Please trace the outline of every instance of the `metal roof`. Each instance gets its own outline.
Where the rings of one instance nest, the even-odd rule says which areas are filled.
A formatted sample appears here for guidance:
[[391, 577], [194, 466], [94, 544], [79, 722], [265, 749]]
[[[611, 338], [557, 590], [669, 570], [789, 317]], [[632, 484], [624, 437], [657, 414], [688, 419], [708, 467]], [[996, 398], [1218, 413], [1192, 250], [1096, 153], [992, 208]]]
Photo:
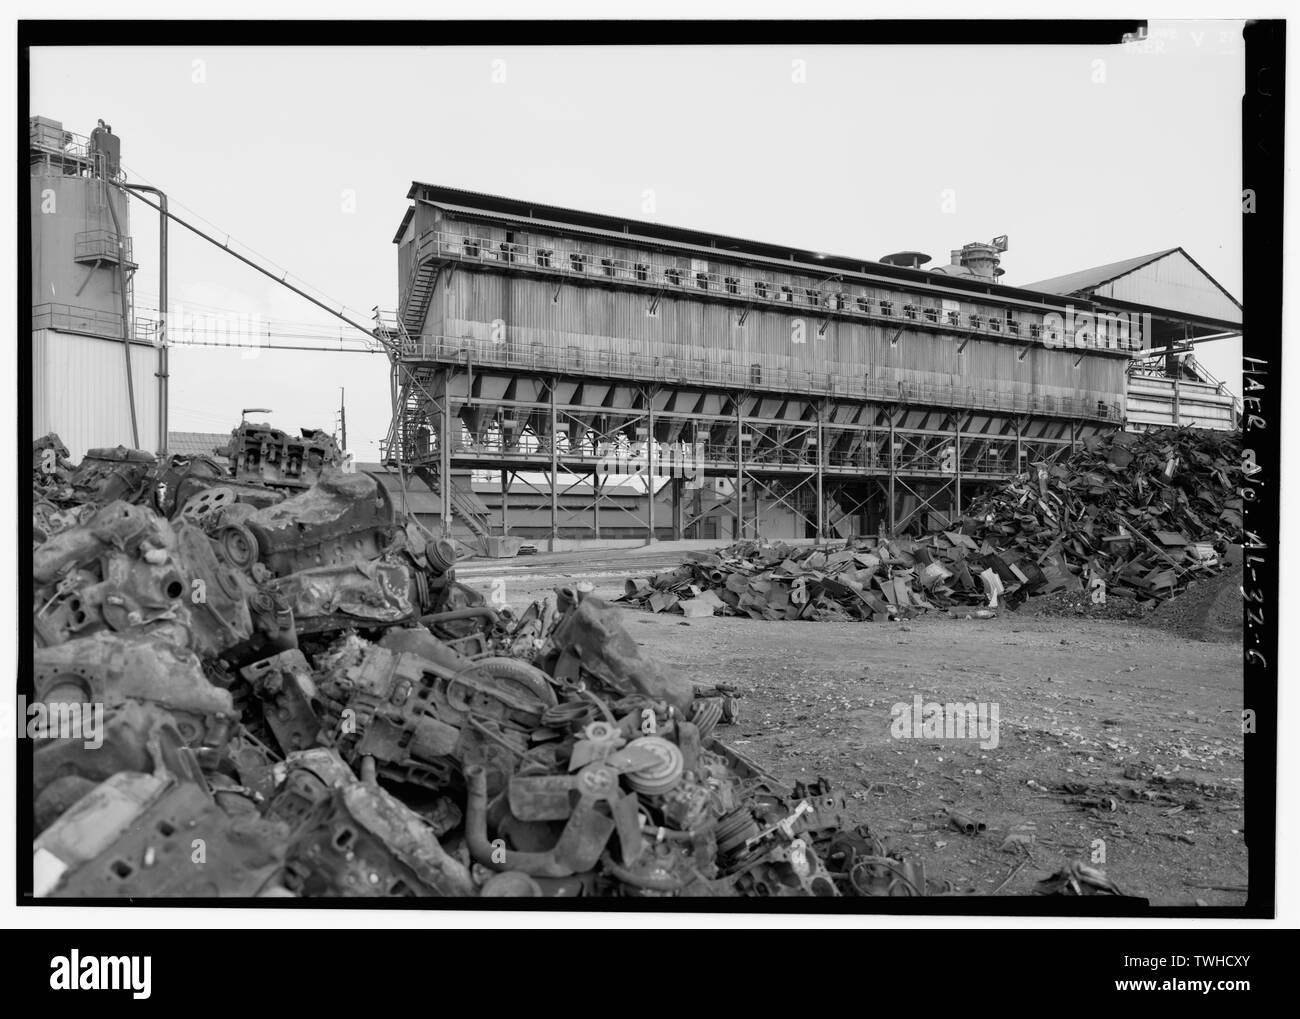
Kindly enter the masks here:
[[230, 432], [216, 433], [168, 431], [168, 453], [180, 454], [188, 456], [203, 455], [214, 457], [218, 456], [214, 449], [224, 449], [229, 445], [231, 438]]
[[1073, 294], [1095, 288], [1181, 249], [1177, 247], [1118, 261], [1027, 284], [1026, 288], [1063, 295]]
[[1177, 314], [1240, 325], [1242, 305], [1181, 247], [1175, 247], [1028, 284], [1031, 288], [1062, 295], [1080, 295], [1100, 301], [1113, 301], [1171, 311]]

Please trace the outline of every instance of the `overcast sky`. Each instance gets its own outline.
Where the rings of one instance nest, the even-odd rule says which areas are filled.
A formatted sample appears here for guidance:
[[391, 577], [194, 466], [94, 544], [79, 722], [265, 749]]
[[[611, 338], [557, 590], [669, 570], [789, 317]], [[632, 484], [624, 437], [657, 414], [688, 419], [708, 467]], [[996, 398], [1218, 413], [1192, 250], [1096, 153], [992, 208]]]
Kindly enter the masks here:
[[[1009, 234], [1005, 283], [1020, 284], [1180, 244], [1234, 296], [1241, 296], [1240, 106], [1244, 65], [1239, 22], [1153, 24], [1146, 53], [1127, 47], [830, 47], [239, 49], [164, 48], [32, 50], [31, 110], [86, 135], [102, 117], [120, 137], [127, 177], [166, 189], [178, 214], [196, 213], [365, 319], [372, 307], [394, 308], [397, 288], [395, 234], [413, 179], [867, 259], [901, 249], [925, 250], [940, 265], [962, 243]], [[333, 428], [341, 387], [346, 387], [350, 446], [359, 460], [374, 460], [389, 420], [388, 368], [382, 355], [176, 349], [172, 358], [171, 429], [228, 432], [244, 407], [267, 407], [276, 426]], [[171, 304], [244, 313], [336, 330], [340, 323], [186, 232], [172, 228]], [[157, 294], [155, 215], [139, 205], [131, 213], [142, 305]], [[1197, 352], [1214, 373], [1239, 389], [1240, 344], [1231, 340]], [[653, 192], [654, 215], [644, 214], [645, 192]]]

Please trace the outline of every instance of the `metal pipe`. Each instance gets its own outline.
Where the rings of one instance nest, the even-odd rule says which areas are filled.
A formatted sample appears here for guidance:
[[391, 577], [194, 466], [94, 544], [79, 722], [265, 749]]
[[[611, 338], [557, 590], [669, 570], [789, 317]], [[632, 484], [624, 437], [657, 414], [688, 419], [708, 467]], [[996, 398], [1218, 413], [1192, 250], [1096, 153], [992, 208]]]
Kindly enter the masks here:
[[158, 330], [159, 351], [157, 376], [159, 380], [159, 453], [168, 449], [169, 409], [169, 359], [167, 326], [169, 310], [168, 297], [168, 205], [167, 194], [155, 187], [137, 184], [132, 187], [158, 196], [160, 205], [159, 226], [159, 296], [160, 314]]
[[678, 892], [686, 886], [686, 880], [674, 877], [654, 877], [639, 875], [616, 863], [605, 853], [601, 858], [602, 867], [622, 883], [644, 890], [663, 892]]
[[125, 254], [125, 245], [117, 212], [113, 202], [113, 195], [106, 191], [105, 197], [114, 226], [117, 243], [117, 269], [122, 319], [122, 337], [125, 361], [128, 403], [130, 415], [133, 448], [139, 448], [139, 432], [134, 397], [133, 373], [131, 361], [131, 345], [129, 312], [126, 289], [126, 280], [124, 264]]
[[[174, 214], [142, 198], [140, 200], [167, 218], [175, 221], [190, 231], [266, 276], [302, 297], [306, 300], [379, 342], [391, 352], [397, 353], [392, 343], [377, 330], [369, 329], [287, 281], [287, 273], [279, 277], [270, 271]], [[121, 182], [113, 182], [115, 186], [128, 191], [144, 190], [143, 186]]]
[[505, 849], [502, 842], [493, 843], [487, 837], [487, 786], [486, 769], [480, 765], [465, 767], [465, 777], [468, 790], [465, 820], [465, 840], [471, 856], [477, 862], [495, 871], [519, 871], [533, 877], [570, 877], [573, 869], [556, 862], [553, 850], [545, 852], [522, 852]]
[[420, 624], [430, 628], [438, 624], [466, 619], [479, 618], [487, 619], [490, 625], [495, 625], [499, 618], [497, 612], [488, 606], [473, 606], [454, 610], [428, 614], [420, 617]]

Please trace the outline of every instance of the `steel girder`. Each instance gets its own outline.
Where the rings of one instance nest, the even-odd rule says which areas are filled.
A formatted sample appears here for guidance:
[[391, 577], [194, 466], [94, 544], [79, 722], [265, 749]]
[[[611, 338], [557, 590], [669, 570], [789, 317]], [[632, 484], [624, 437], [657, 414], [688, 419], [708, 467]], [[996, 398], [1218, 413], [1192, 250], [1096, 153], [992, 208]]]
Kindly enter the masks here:
[[[610, 476], [641, 475], [672, 478], [675, 534], [719, 509], [717, 500], [706, 512], [683, 514], [680, 493], [711, 477], [730, 480], [737, 534], [752, 533], [759, 526], [757, 500], [788, 510], [820, 539], [835, 521], [864, 511], [885, 495], [879, 523], [895, 530], [951, 492], [955, 511], [972, 488], [1016, 475], [1032, 463], [1058, 461], [1085, 438], [1107, 430], [1106, 423], [997, 413], [976, 409], [883, 403], [841, 397], [709, 389], [695, 384], [643, 383], [578, 376], [518, 374], [468, 365], [428, 363], [393, 371], [395, 417], [389, 432], [387, 461], [448, 471], [470, 469], [504, 471], [541, 493], [522, 473], [548, 474], [553, 504], [560, 493], [560, 473], [593, 480], [592, 500], [578, 510], [565, 510], [566, 519], [591, 513], [590, 530], [596, 534]], [[648, 486], [645, 518], [619, 507], [653, 536], [654, 484]], [[918, 500], [900, 520], [897, 510], [899, 496]]]

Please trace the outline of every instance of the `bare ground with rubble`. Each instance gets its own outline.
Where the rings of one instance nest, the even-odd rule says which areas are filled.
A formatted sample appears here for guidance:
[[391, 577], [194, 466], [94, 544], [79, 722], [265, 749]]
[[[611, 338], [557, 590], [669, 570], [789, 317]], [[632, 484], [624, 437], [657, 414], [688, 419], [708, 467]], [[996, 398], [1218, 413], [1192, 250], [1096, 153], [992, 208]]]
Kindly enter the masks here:
[[[743, 693], [740, 722], [717, 733], [786, 781], [824, 776], [849, 795], [854, 823], [865, 821], [904, 853], [923, 856], [930, 882], [948, 882], [953, 894], [1025, 894], [1064, 863], [1105, 851], [1104, 870], [1121, 889], [1161, 905], [1241, 905], [1247, 880], [1241, 723], [1242, 675], [1240, 642], [1207, 643], [1135, 621], [1067, 618], [1005, 612], [995, 620], [954, 619], [937, 615], [896, 623], [766, 622], [737, 617], [692, 619], [627, 609], [628, 629], [649, 651], [699, 684], [733, 684]], [[678, 564], [680, 549], [660, 548], [560, 553], [498, 562], [478, 560], [460, 565], [458, 578], [490, 595], [495, 585], [518, 609], [560, 584], [589, 580], [602, 599], [621, 595], [623, 580]], [[892, 739], [890, 708], [919, 694], [927, 701], [997, 703], [1001, 721], [997, 748], [982, 749], [976, 740]], [[985, 831], [970, 837], [949, 826], [947, 813], [956, 808], [987, 823]]]

